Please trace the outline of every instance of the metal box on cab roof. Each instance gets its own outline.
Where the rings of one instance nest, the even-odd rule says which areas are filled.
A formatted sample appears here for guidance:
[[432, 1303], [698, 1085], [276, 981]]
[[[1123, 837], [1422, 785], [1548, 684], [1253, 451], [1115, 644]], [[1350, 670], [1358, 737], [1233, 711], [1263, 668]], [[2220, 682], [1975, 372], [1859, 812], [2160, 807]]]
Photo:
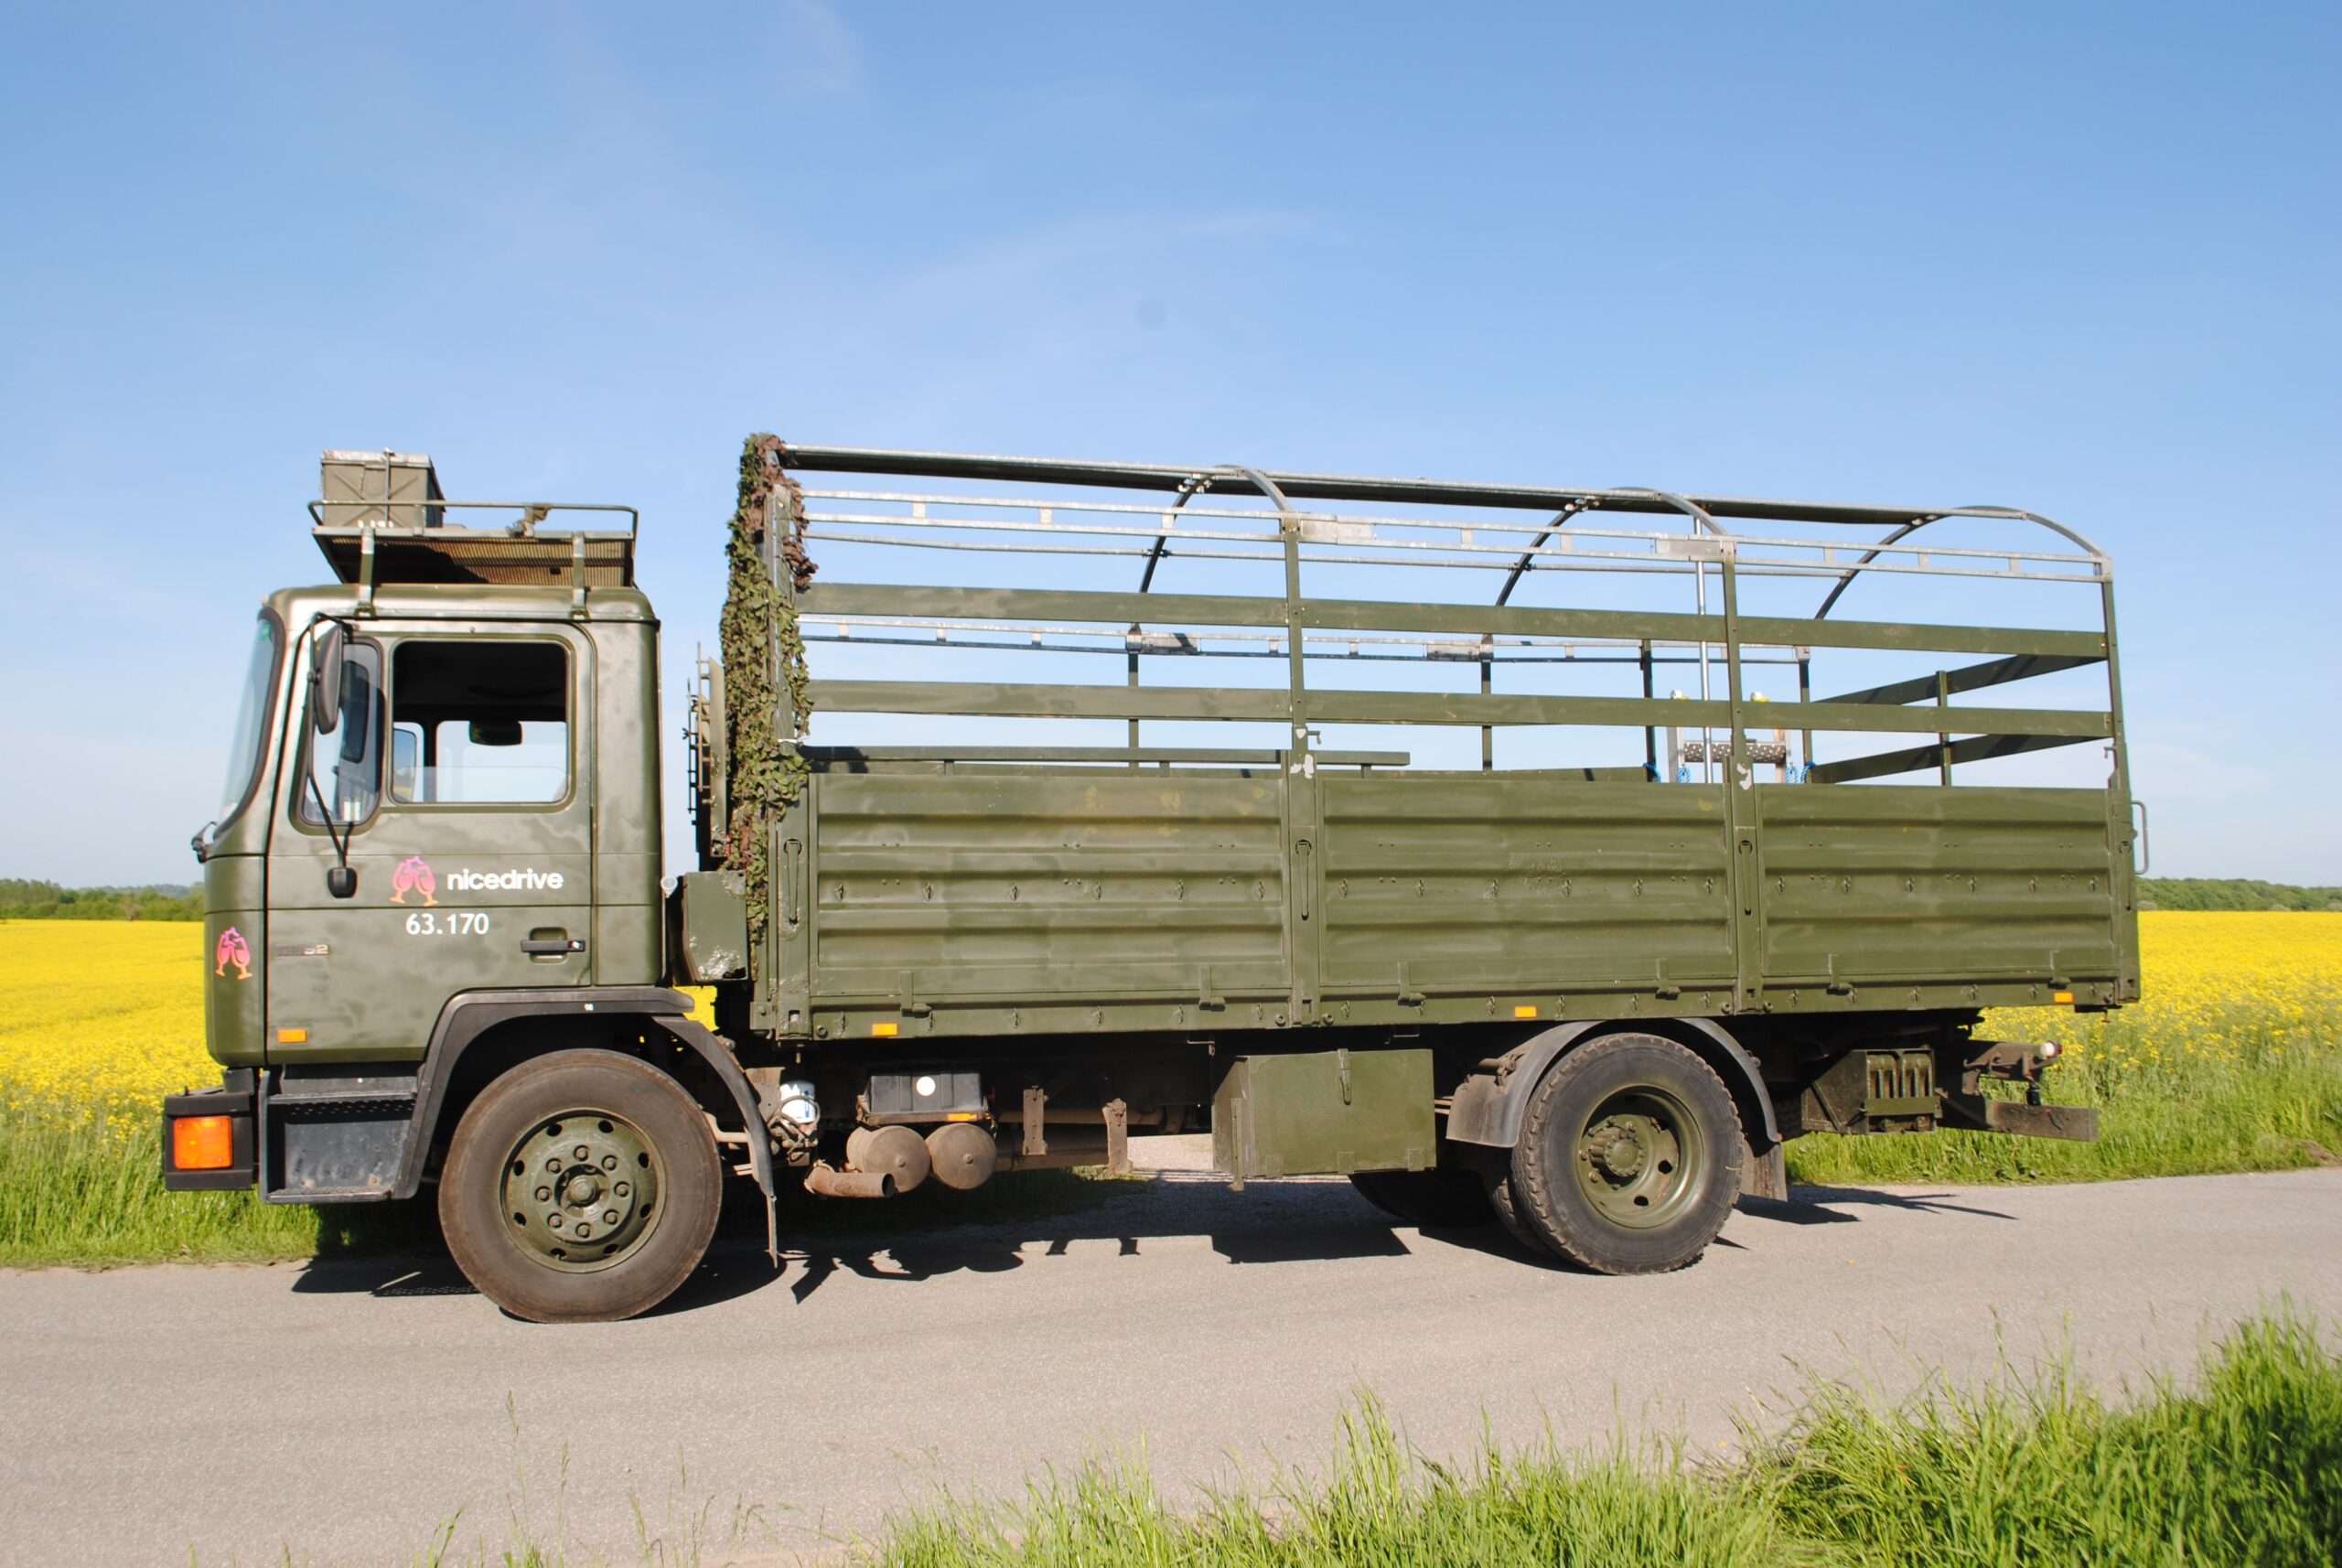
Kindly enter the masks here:
[[445, 509], [424, 503], [445, 499], [431, 459], [426, 454], [329, 450], [323, 453], [321, 466], [322, 525], [330, 528], [377, 525], [405, 529], [440, 527], [445, 523]]

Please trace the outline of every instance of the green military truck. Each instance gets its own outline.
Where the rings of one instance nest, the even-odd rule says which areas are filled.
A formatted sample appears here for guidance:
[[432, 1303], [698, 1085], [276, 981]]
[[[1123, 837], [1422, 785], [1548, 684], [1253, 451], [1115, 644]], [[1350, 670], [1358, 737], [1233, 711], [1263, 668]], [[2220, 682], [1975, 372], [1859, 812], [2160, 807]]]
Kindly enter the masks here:
[[[1781, 1146], [1802, 1133], [2096, 1135], [2094, 1112], [2041, 1102], [2051, 1044], [1977, 1038], [1986, 1007], [2114, 1008], [2139, 996], [2133, 843], [2109, 560], [2067, 528], [2012, 509], [1825, 505], [1676, 494], [800, 446], [757, 436], [743, 451], [720, 645], [692, 680], [686, 751], [697, 869], [662, 882], [661, 650], [629, 510], [451, 500], [419, 456], [328, 453], [313, 532], [338, 580], [263, 601], [217, 820], [196, 837], [207, 892], [208, 1042], [223, 1082], [165, 1103], [166, 1183], [303, 1203], [435, 1199], [453, 1256], [485, 1295], [532, 1320], [617, 1319], [652, 1307], [695, 1268], [715, 1227], [724, 1173], [844, 1199], [978, 1186], [1004, 1169], [1126, 1163], [1132, 1134], [1208, 1131], [1232, 1181], [1338, 1172], [1385, 1208], [1423, 1224], [1497, 1219], [1531, 1250], [1606, 1274], [1668, 1271], [1697, 1259], [1742, 1195], [1785, 1197]], [[2026, 682], [2032, 707], [1955, 700]], [[711, 988], [709, 1026], [682, 986]]]

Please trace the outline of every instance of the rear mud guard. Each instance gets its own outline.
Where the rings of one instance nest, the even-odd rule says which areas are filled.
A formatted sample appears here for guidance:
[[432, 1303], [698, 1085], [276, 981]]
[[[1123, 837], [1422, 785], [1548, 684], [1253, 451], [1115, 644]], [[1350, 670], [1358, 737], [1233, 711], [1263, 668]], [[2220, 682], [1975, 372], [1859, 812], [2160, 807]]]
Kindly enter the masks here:
[[[1530, 1091], [1556, 1057], [1593, 1033], [1628, 1020], [1589, 1020], [1557, 1026], [1529, 1039], [1506, 1055], [1493, 1069], [1475, 1073], [1459, 1085], [1453, 1098], [1445, 1136], [1456, 1142], [1508, 1150], [1518, 1144]], [[1783, 1199], [1788, 1197], [1784, 1155], [1771, 1103], [1759, 1067], [1747, 1051], [1721, 1028], [1704, 1019], [1686, 1018], [1669, 1021], [1696, 1036], [1688, 1041], [1724, 1079], [1742, 1113], [1748, 1156], [1744, 1168], [1743, 1191], [1746, 1196]]]

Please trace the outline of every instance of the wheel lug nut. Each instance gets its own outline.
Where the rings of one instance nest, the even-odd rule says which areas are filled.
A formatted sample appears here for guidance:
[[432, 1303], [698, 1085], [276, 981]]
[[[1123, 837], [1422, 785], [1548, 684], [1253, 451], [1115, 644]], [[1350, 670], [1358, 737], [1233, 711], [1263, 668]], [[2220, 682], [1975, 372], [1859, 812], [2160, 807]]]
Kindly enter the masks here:
[[602, 1168], [607, 1171], [616, 1170], [618, 1163], [617, 1156], [613, 1155], [605, 1155], [600, 1163]]
[[630, 1195], [630, 1184], [622, 1180], [616, 1183], [613, 1189], [615, 1196], [621, 1197], [625, 1197]]
[[590, 1154], [588, 1146], [581, 1144], [575, 1147], [575, 1157], [582, 1161], [587, 1159]]
[[563, 1218], [558, 1212], [547, 1214], [546, 1224], [551, 1228], [557, 1229], [561, 1228], [564, 1222]]
[[618, 1221], [619, 1216], [616, 1209], [605, 1210], [603, 1218], [606, 1224], [614, 1225]]
[[561, 1168], [561, 1163], [558, 1158], [548, 1158], [545, 1167], [549, 1173], [558, 1174]]
[[581, 1222], [575, 1229], [575, 1234], [581, 1240], [589, 1239], [592, 1233], [590, 1225]]
[[551, 1188], [547, 1187], [539, 1187], [535, 1191], [535, 1197], [540, 1202], [550, 1201], [552, 1195]]

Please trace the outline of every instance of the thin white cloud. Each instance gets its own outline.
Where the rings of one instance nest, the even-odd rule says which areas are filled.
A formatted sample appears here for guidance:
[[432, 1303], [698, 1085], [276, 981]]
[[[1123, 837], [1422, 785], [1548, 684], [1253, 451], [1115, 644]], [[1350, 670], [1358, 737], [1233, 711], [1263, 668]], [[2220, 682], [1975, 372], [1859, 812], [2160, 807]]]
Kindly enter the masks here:
[[778, 81], [785, 95], [801, 99], [833, 99], [856, 96], [863, 85], [863, 55], [859, 37], [835, 8], [822, 0], [785, 0], [780, 8], [781, 57], [778, 64]]

